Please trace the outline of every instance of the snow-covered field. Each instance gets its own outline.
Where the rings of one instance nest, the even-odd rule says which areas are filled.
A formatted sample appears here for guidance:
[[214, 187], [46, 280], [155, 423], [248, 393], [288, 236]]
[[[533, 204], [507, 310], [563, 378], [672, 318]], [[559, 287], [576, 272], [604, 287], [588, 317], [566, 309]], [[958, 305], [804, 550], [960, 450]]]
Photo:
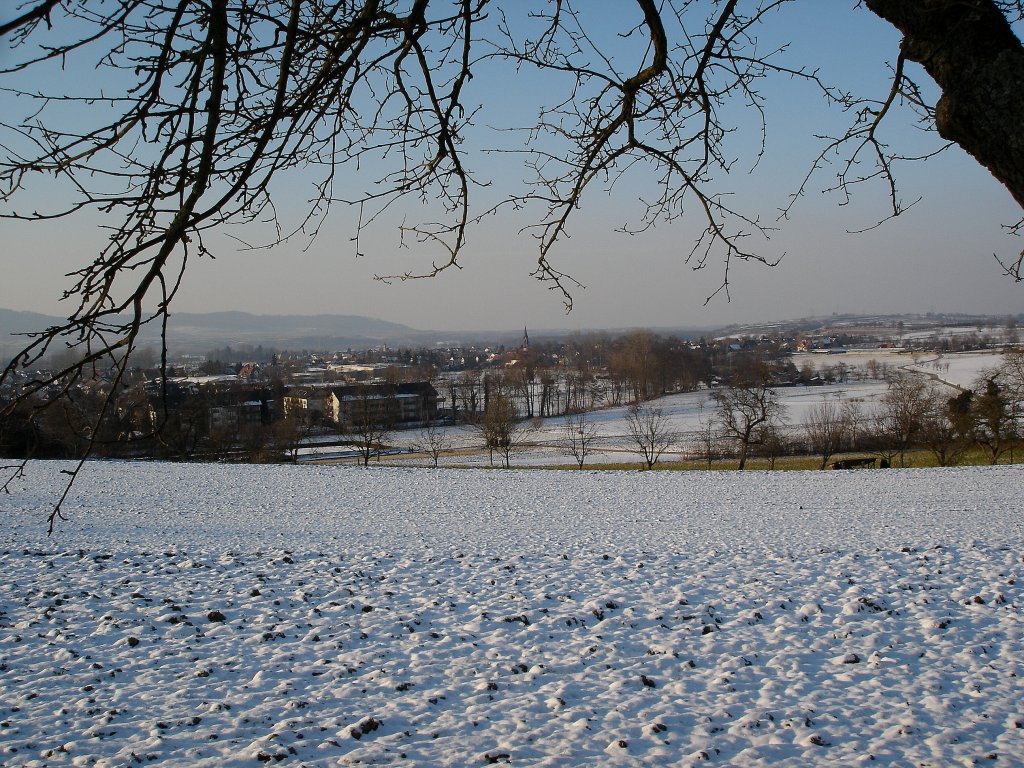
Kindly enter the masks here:
[[321, 466], [266, 467], [109, 463], [90, 465], [66, 508], [69, 519], [48, 539], [43, 519], [62, 480], [58, 464], [36, 464], [13, 495], [0, 497], [0, 763], [6, 766], [113, 765], [205, 766], [270, 764], [332, 766], [355, 764], [581, 766], [1024, 765], [1024, 547], [1021, 467], [778, 473], [500, 472]]
[[[981, 352], [920, 356], [877, 350], [865, 351], [859, 350], [840, 355], [806, 353], [793, 356], [797, 367], [809, 364], [816, 369], [841, 363], [865, 376], [870, 362], [923, 375], [952, 387], [972, 387], [982, 372], [998, 367], [1003, 359], [1000, 353]], [[852, 400], [866, 416], [877, 407], [888, 386], [885, 380], [855, 378], [841, 384], [787, 387], [776, 390], [783, 407], [783, 422], [796, 431], [806, 420], [810, 409], [825, 399], [837, 404]], [[708, 389], [662, 397], [649, 403], [662, 409], [668, 429], [677, 437], [664, 459], [679, 459], [697, 452], [700, 431], [716, 416], [716, 405]], [[593, 411], [587, 415], [597, 431], [594, 450], [586, 459], [587, 466], [639, 462], [626, 422], [627, 405]], [[513, 465], [528, 466], [573, 465], [573, 460], [565, 451], [564, 417], [541, 419], [525, 441], [525, 447], [514, 454]], [[454, 452], [441, 457], [440, 464], [450, 466], [488, 466], [493, 460], [483, 447], [480, 433], [470, 426], [460, 425], [447, 430], [449, 446]], [[427, 466], [433, 463], [421, 454], [411, 453], [424, 438], [416, 429], [395, 431], [386, 442], [394, 452], [381, 458], [384, 463]], [[319, 445], [314, 439], [300, 451], [302, 461], [339, 460], [359, 461], [357, 452], [347, 447]], [[327, 436], [324, 440], [336, 442], [337, 436]], [[500, 457], [495, 456], [492, 463], [501, 464]]]
[[[698, 432], [715, 416], [716, 404], [707, 390], [665, 396], [649, 403], [662, 410], [668, 429], [678, 436], [665, 458], [680, 458], [680, 454], [695, 449]], [[788, 424], [796, 426], [803, 422], [809, 409], [826, 398], [835, 401], [854, 400], [867, 412], [874, 408], [887, 389], [885, 381], [857, 381], [823, 387], [790, 387], [777, 390], [784, 407], [784, 416]], [[628, 406], [620, 406], [591, 412], [587, 415], [597, 432], [593, 453], [586, 458], [586, 465], [638, 462], [635, 446], [630, 438], [626, 419]], [[525, 449], [515, 453], [512, 464], [521, 466], [572, 465], [574, 460], [565, 453], [564, 417], [552, 417], [541, 420], [538, 427], [527, 436]], [[447, 430], [452, 447], [460, 452], [442, 457], [442, 465], [488, 465], [490, 460], [478, 432], [471, 427], [462, 425]], [[411, 450], [422, 437], [417, 430], [393, 432], [387, 442], [401, 451]], [[382, 458], [387, 463], [429, 463], [427, 459], [393, 455]], [[322, 455], [330, 457], [335, 449], [323, 449]], [[315, 459], [317, 454], [307, 453], [306, 460]], [[500, 465], [500, 456], [493, 460]]]
[[998, 368], [1005, 361], [1001, 353], [988, 353], [970, 352], [945, 354], [932, 360], [915, 365], [909, 366], [909, 370], [915, 370], [952, 385], [964, 388], [970, 388], [976, 385], [982, 375]]

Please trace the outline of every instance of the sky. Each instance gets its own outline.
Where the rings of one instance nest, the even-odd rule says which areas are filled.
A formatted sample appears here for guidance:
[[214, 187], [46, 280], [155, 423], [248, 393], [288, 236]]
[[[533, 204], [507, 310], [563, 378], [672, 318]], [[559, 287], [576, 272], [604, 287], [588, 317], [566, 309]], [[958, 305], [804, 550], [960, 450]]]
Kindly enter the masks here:
[[[526, 212], [504, 212], [471, 229], [461, 268], [435, 278], [384, 284], [373, 276], [425, 269], [432, 255], [417, 246], [402, 249], [397, 232], [398, 214], [362, 238], [355, 257], [355, 211], [338, 206], [315, 242], [292, 241], [269, 250], [243, 251], [227, 236], [210, 240], [217, 258], [191, 262], [173, 309], [192, 312], [239, 310], [262, 314], [361, 314], [433, 330], [536, 328], [704, 327], [847, 312], [881, 313], [942, 312], [1004, 314], [1024, 312], [1024, 287], [1003, 276], [994, 254], [1010, 259], [1024, 244], [1004, 229], [1022, 216], [1008, 192], [957, 146], [928, 161], [900, 167], [898, 179], [904, 200], [921, 200], [898, 218], [863, 233], [885, 215], [885, 189], [865, 187], [846, 205], [838, 195], [819, 192], [835, 178], [827, 169], [815, 177], [788, 221], [776, 223], [778, 212], [798, 186], [822, 145], [815, 135], [836, 130], [847, 118], [803, 85], [780, 79], [764, 85], [768, 126], [764, 157], [752, 171], [749, 159], [715, 182], [733, 195], [736, 205], [780, 229], [756, 247], [770, 260], [782, 257], [777, 266], [736, 262], [730, 272], [730, 301], [721, 293], [705, 304], [722, 280], [721, 266], [713, 262], [696, 273], [683, 261], [703, 222], [690, 214], [635, 237], [618, 231], [650, 190], [651, 178], [629, 177], [610, 194], [595, 189], [571, 222], [569, 237], [551, 255], [554, 265], [586, 286], [573, 291], [574, 310], [567, 315], [560, 295], [530, 276], [537, 258], [536, 243], [521, 228], [533, 222]], [[762, 43], [789, 42], [786, 61], [818, 68], [825, 79], [864, 94], [882, 96], [887, 90], [886, 67], [896, 56], [898, 41], [895, 31], [851, 0], [800, 1], [768, 21]], [[104, 237], [94, 216], [39, 226], [0, 220], [6, 275], [0, 287], [0, 307], [59, 314], [73, 310], [57, 300], [71, 282], [65, 274], [92, 260]], [[525, 124], [550, 84], [537, 75], [485, 69], [470, 85], [484, 106], [474, 142], [510, 141], [506, 134], [488, 134], [487, 124]], [[500, 190], [527, 175], [516, 158], [485, 156], [474, 160]], [[915, 148], [936, 146], [936, 137], [921, 133], [906, 114], [899, 114], [888, 128], [895, 144]], [[600, 20], [593, 33], [613, 39], [629, 3], [595, 2]], [[282, 211], [295, 213], [310, 193], [308, 180], [298, 175], [284, 182], [279, 199]], [[756, 135], [754, 115], [738, 114], [735, 155], [749, 158]], [[354, 190], [364, 180], [340, 179]], [[79, 72], [66, 74], [74, 83], [86, 76]]]

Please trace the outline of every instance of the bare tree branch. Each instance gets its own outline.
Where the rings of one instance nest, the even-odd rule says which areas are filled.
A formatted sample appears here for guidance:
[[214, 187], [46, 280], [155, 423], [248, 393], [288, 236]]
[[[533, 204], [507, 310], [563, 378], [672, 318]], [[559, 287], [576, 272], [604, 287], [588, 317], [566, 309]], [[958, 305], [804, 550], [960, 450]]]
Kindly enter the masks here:
[[[213, 255], [219, 236], [234, 237], [248, 249], [316, 239], [334, 206], [351, 205], [359, 214], [352, 241], [359, 256], [368, 228], [394, 225], [402, 247], [415, 247], [429, 267], [379, 275], [381, 280], [427, 278], [461, 266], [475, 224], [499, 210], [516, 209], [531, 217], [521, 231], [537, 241], [534, 275], [561, 296], [568, 311], [581, 282], [558, 264], [557, 249], [570, 235], [577, 211], [594, 197], [642, 179], [645, 191], [623, 215], [619, 230], [633, 235], [686, 218], [699, 221], [697, 237], [680, 247], [680, 260], [697, 270], [715, 267], [721, 280], [708, 298], [728, 295], [736, 260], [775, 264], [782, 256], [767, 245], [774, 228], [728, 195], [723, 179], [740, 163], [756, 166], [766, 149], [766, 103], [760, 86], [772, 77], [800, 81], [853, 119], [846, 133], [829, 139], [782, 215], [784, 219], [818, 172], [835, 162], [834, 190], [847, 197], [860, 184], [877, 180], [885, 187], [892, 216], [908, 208], [898, 193], [895, 171], [901, 162], [921, 158], [892, 150], [882, 134], [896, 107], [912, 109], [925, 124], [969, 150], [1023, 201], [1022, 80], [1024, 51], [1009, 24], [1024, 19], [1019, 0], [864, 0], [864, 7], [895, 24], [905, 36], [888, 91], [879, 100], [855, 96], [825, 82], [816, 68], [788, 60], [784, 43], [760, 43], [764, 23], [794, 0], [639, 0], [614, 4], [616, 30], [591, 4], [562, 0], [382, 0], [330, 3], [292, 0], [23, 0], [0, 12], [0, 41], [10, 52], [0, 73], [0, 218], [42, 224], [83, 215], [95, 217], [106, 237], [94, 257], [68, 276], [66, 321], [37, 332], [0, 372], [0, 388], [57, 351], [73, 351], [75, 359], [19, 388], [17, 400], [40, 406], [61, 401], [93, 373], [120, 381], [144, 328], [165, 326], [186, 269]], [[494, 149], [522, 159], [526, 185], [483, 195], [491, 183], [476, 164], [482, 111], [496, 94], [473, 83], [474, 73], [499, 65], [546, 78], [536, 116], [513, 128], [521, 144]], [[312, 191], [304, 210], [279, 214], [280, 183], [290, 175], [306, 178]], [[906, 72], [907, 61], [920, 61], [944, 91], [939, 104], [932, 106]], [[95, 77], [69, 91], [66, 78], [29, 78], [65, 67], [87, 68]], [[1020, 280], [1020, 259], [1000, 265], [1010, 277]], [[755, 131], [753, 150], [734, 136]]]

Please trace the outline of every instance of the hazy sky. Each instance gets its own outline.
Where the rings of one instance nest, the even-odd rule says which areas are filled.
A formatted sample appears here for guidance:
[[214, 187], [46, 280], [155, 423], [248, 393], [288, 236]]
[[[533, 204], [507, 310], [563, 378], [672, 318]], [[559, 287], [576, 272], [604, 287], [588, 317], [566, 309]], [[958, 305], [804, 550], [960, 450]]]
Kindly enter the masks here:
[[[731, 274], [731, 303], [720, 296], [702, 306], [722, 278], [716, 262], [696, 274], [682, 261], [702, 223], [689, 216], [636, 237], [617, 232], [644, 191], [644, 179], [626, 182], [611, 195], [592, 193], [570, 227], [571, 236], [552, 256], [555, 265], [587, 286], [574, 292], [575, 309], [566, 317], [560, 297], [529, 276], [537, 257], [534, 240], [518, 231], [533, 220], [510, 212], [487, 220], [471, 232], [461, 269], [430, 280], [387, 285], [374, 281], [373, 275], [425, 268], [431, 257], [414, 246], [402, 250], [394, 227], [380, 227], [359, 244], [364, 257], [354, 258], [354, 212], [339, 208], [313, 245], [298, 240], [267, 251], [243, 252], [229, 239], [214, 241], [217, 260], [192, 262], [175, 306], [179, 311], [242, 310], [262, 314], [329, 313], [369, 315], [427, 329], [665, 326], [704, 326], [842, 312], [953, 312], [1006, 314], [1024, 311], [1024, 288], [1001, 275], [993, 253], [1010, 259], [1024, 244], [1004, 230], [1022, 216], [1008, 192], [962, 151], [955, 147], [925, 163], [902, 167], [899, 179], [904, 200], [923, 199], [898, 219], [859, 235], [848, 232], [871, 226], [885, 210], [885, 189], [863, 188], [848, 206], [836, 195], [819, 194], [835, 177], [827, 169], [816, 177], [791, 219], [758, 250], [770, 258], [786, 255], [777, 267], [736, 263]], [[788, 61], [818, 67], [825, 78], [866, 95], [883, 96], [887, 89], [886, 63], [895, 60], [898, 38], [893, 29], [850, 0], [805, 0], [777, 17], [765, 31], [765, 41], [791, 39]], [[751, 174], [749, 157], [719, 183], [736, 194], [736, 204], [770, 223], [798, 185], [821, 146], [814, 134], [837, 130], [849, 118], [828, 107], [806, 86], [779, 80], [763, 88], [769, 99], [766, 156]], [[102, 238], [95, 217], [39, 226], [0, 221], [6, 269], [0, 288], [0, 307], [60, 313], [59, 293], [71, 283], [63, 274], [90, 260]], [[472, 81], [473, 94], [487, 105], [487, 115], [525, 125], [544, 81], [532, 76], [494, 78], [488, 71]], [[892, 120], [890, 135], [910, 146], [934, 146], [937, 138], [920, 133], [905, 113]], [[476, 160], [498, 187], [527, 173], [507, 158]], [[283, 188], [282, 209], [307, 198], [311, 191], [296, 177]], [[612, 26], [625, 2], [592, 2]]]

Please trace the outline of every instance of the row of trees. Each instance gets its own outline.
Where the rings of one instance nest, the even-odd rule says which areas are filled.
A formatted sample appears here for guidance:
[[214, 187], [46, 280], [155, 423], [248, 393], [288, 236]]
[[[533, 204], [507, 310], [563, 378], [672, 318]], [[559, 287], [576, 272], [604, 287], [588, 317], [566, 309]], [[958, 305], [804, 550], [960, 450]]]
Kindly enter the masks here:
[[[800, 423], [788, 423], [778, 389], [773, 386], [770, 366], [749, 366], [746, 375], [713, 392], [714, 409], [696, 431], [685, 435], [674, 431], [670, 417], [654, 402], [634, 402], [626, 412], [624, 438], [645, 468], [651, 468], [670, 450], [707, 462], [709, 468], [715, 460], [733, 456], [742, 470], [753, 455], [767, 458], [772, 468], [777, 457], [787, 454], [815, 455], [822, 470], [839, 454], [853, 452], [868, 453], [883, 466], [905, 466], [910, 450], [928, 450], [941, 467], [961, 463], [970, 452], [978, 452], [993, 465], [1012, 452], [1019, 437], [1018, 418], [1024, 411], [1024, 352], [1009, 353], [1003, 366], [983, 375], [972, 389], [956, 390], [916, 374], [894, 373], [879, 403], [868, 411], [861, 402], [826, 396], [809, 408]], [[494, 397], [476, 427], [493, 460], [496, 453], [507, 468], [514, 453], [538, 440], [536, 420], [520, 419], [507, 396]], [[557, 446], [581, 468], [607, 438], [624, 436], [603, 435], [593, 412], [581, 410], [564, 418]], [[416, 447], [432, 455], [435, 465], [448, 447], [442, 428], [434, 426]]]
[[823, 470], [837, 454], [853, 451], [867, 452], [879, 458], [883, 466], [906, 465], [907, 452], [916, 449], [927, 449], [941, 467], [959, 464], [970, 451], [980, 450], [989, 462], [995, 464], [1012, 449], [1019, 436], [1018, 419], [1024, 403], [1024, 354], [1010, 354], [1003, 368], [987, 373], [972, 388], [953, 392], [950, 387], [913, 374], [893, 374], [878, 406], [867, 412], [857, 400], [843, 401], [827, 397], [809, 408], [800, 424], [790, 425], [783, 422], [784, 410], [775, 391], [761, 384], [733, 387], [716, 393], [717, 415], [698, 436], [699, 453], [710, 461], [717, 444], [734, 445], [742, 469], [752, 448], [771, 460], [783, 453], [811, 454], [818, 457]]
[[825, 467], [832, 456], [844, 450], [864, 450], [876, 454], [886, 463], [905, 466], [907, 453], [915, 448], [928, 450], [940, 466], [958, 465], [970, 451], [979, 451], [992, 464], [998, 463], [1003, 456], [1012, 451], [1019, 436], [1018, 417], [1021, 413], [1024, 396], [1022, 354], [1009, 355], [1002, 369], [987, 373], [977, 381], [974, 387], [953, 393], [950, 388], [917, 376], [903, 374], [893, 377], [878, 409], [869, 415], [864, 415], [856, 403], [837, 403], [826, 400], [812, 408], [802, 427], [802, 436], [810, 450], [821, 456], [821, 466]]
[[[748, 456], [754, 447], [778, 444], [777, 421], [784, 412], [777, 391], [773, 389], [770, 369], [763, 365], [759, 370], [752, 368], [745, 377], [737, 378], [731, 386], [715, 391], [713, 395], [716, 406], [716, 415], [702, 425], [691, 445], [687, 446], [685, 436], [675, 431], [670, 420], [661, 407], [653, 403], [634, 402], [625, 413], [626, 440], [640, 458], [642, 467], [650, 469], [673, 447], [707, 459], [708, 464], [722, 452], [725, 441], [736, 445], [740, 469], [745, 468]], [[597, 447], [600, 435], [598, 425], [587, 412], [582, 412], [567, 418], [564, 424], [562, 448], [582, 468], [587, 458]]]
[[635, 331], [615, 338], [600, 334], [580, 335], [561, 344], [543, 344], [514, 353], [514, 360], [503, 369], [465, 371], [435, 385], [445, 393], [454, 421], [476, 422], [486, 410], [492, 396], [504, 396], [513, 400], [518, 412], [527, 418], [563, 415], [604, 406], [646, 400], [674, 392], [690, 391], [713, 376], [712, 352], [673, 336], [664, 337], [649, 331]]
[[398, 408], [394, 397], [382, 399], [373, 387], [359, 388], [348, 403], [343, 423], [329, 423], [318, 413], [286, 412], [281, 406], [286, 390], [281, 384], [259, 387], [210, 385], [206, 386], [154, 385], [136, 381], [112, 391], [107, 383], [97, 380], [91, 387], [69, 389], [56, 404], [43, 408], [38, 401], [22, 400], [0, 413], [0, 457], [78, 459], [88, 455], [131, 458], [156, 458], [179, 461], [202, 460], [227, 460], [263, 463], [296, 459], [301, 448], [315, 434], [348, 442], [366, 463], [381, 451], [392, 430]]
[[[567, 412], [558, 446], [581, 468], [607, 438], [626, 439], [645, 467], [653, 467], [669, 450], [708, 462], [733, 456], [742, 470], [753, 455], [773, 460], [782, 454], [813, 454], [824, 469], [841, 452], [868, 452], [887, 464], [905, 465], [909, 450], [928, 449], [940, 466], [961, 463], [970, 452], [978, 452], [994, 464], [1014, 450], [1019, 416], [1024, 410], [1024, 352], [1008, 353], [1002, 366], [983, 375], [972, 389], [956, 391], [920, 376], [889, 371], [888, 389], [877, 406], [867, 411], [860, 402], [827, 396], [806, 410], [800, 423], [788, 423], [776, 384], [793, 367], [787, 358], [774, 359], [751, 353], [736, 354], [715, 368], [729, 383], [712, 389], [713, 408], [690, 434], [677, 434], [655, 401], [642, 399], [643, 388], [632, 391], [633, 401], [625, 416], [625, 435], [602, 435], [591, 411], [609, 403], [607, 377], [571, 369], [564, 380], [548, 385], [561, 401], [559, 413]], [[365, 465], [386, 450], [395, 425], [370, 389], [347, 405], [344, 424], [328, 424], [274, 407], [284, 388], [247, 389], [229, 392], [210, 389], [154, 391], [138, 382], [117, 391], [102, 419], [98, 418], [108, 397], [101, 387], [68, 391], [60, 408], [35, 409], [26, 400], [0, 420], [0, 451], [3, 455], [77, 458], [87, 451], [110, 456], [153, 456], [178, 460], [231, 458], [257, 462], [296, 459], [303, 443], [318, 433], [350, 446]], [[529, 378], [526, 366], [515, 366], [477, 378], [460, 389], [451, 413], [472, 426], [490, 457], [509, 467], [516, 452], [539, 439], [540, 417], [529, 413], [530, 394], [545, 393], [543, 371]], [[425, 425], [412, 447], [438, 462], [454, 447], [444, 419]], [[653, 335], [640, 339], [633, 359], [640, 359], [660, 341]], [[584, 393], [588, 396], [568, 400], [566, 392]], [[630, 345], [618, 347], [625, 357]], [[245, 399], [245, 407], [231, 406]], [[532, 401], [545, 403], [546, 395]]]
[[460, 375], [434, 381], [446, 398], [454, 422], [473, 423], [480, 420], [494, 397], [511, 399], [518, 413], [525, 418], [563, 416], [583, 411], [646, 401], [669, 394], [695, 390], [704, 383], [715, 381], [729, 382], [749, 376], [751, 367], [770, 371], [773, 381], [801, 382], [801, 374], [792, 363], [789, 353], [774, 342], [759, 342], [755, 348], [737, 351], [709, 345], [697, 344], [678, 338], [641, 330], [614, 337], [598, 334], [581, 335], [558, 346], [532, 348], [516, 354], [515, 359], [503, 369], [463, 371]]

